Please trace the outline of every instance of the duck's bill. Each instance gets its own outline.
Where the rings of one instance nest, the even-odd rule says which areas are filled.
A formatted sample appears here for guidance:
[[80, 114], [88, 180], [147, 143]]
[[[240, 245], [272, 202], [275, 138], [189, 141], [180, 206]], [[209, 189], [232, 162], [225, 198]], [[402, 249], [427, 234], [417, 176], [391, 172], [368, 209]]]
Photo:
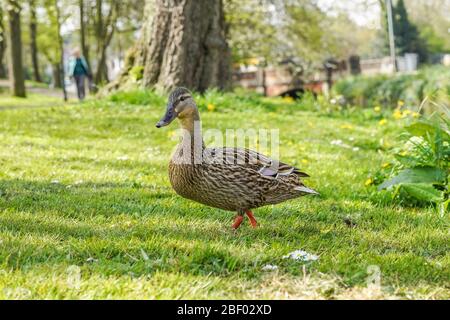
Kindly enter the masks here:
[[169, 104], [167, 107], [166, 113], [165, 114], [161, 120], [156, 124], [156, 127], [159, 128], [169, 125], [177, 116], [177, 114], [174, 109], [172, 105]]

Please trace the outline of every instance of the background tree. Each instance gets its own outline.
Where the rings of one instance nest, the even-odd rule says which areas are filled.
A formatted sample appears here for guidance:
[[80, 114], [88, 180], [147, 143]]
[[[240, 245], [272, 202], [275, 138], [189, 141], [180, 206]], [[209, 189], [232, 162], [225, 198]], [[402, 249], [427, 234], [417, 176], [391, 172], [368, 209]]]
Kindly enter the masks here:
[[7, 76], [6, 69], [4, 61], [4, 59], [6, 51], [6, 37], [4, 25], [4, 13], [2, 4], [0, 4], [0, 78], [6, 78]]
[[[125, 1], [113, 0], [79, 0], [77, 4], [79, 15], [79, 38], [81, 50], [83, 55], [86, 59], [94, 77], [94, 81], [98, 84], [109, 82], [110, 72], [109, 67], [116, 63], [118, 59], [124, 59], [123, 49], [134, 45], [135, 39], [135, 33], [140, 29], [142, 25], [144, 6], [145, 1], [139, 0], [129, 0]], [[112, 57], [116, 59], [107, 59]]]
[[450, 38], [448, 30], [450, 30], [450, 21], [449, 17], [450, 7], [450, 1], [446, 0], [416, 0], [414, 1], [409, 1], [405, 3], [410, 18], [417, 26], [419, 30], [421, 39], [426, 46], [428, 52], [432, 54], [439, 54], [447, 52], [450, 52]]
[[61, 76], [62, 72], [61, 67], [62, 51], [59, 43], [59, 39], [61, 32], [60, 28], [61, 22], [59, 22], [57, 8], [54, 0], [45, 0], [43, 3], [43, 7], [42, 18], [39, 26], [40, 30], [37, 39], [38, 48], [49, 64], [51, 65], [53, 86], [61, 89], [62, 81]]
[[120, 9], [122, 5], [127, 5], [126, 3], [122, 3], [118, 0], [111, 0], [108, 2], [101, 0], [96, 0], [94, 13], [92, 21], [93, 25], [96, 42], [96, 48], [97, 66], [94, 77], [94, 81], [98, 84], [102, 82], [108, 82], [108, 70], [106, 62], [106, 55], [108, 47], [110, 44], [115, 31]]
[[[403, 55], [406, 53], [417, 53], [421, 62], [425, 61], [427, 56], [426, 43], [421, 37], [417, 27], [409, 18], [408, 13], [403, 0], [399, 0], [395, 3], [393, 0], [392, 14], [393, 12], [393, 24], [396, 50], [398, 55]], [[380, 1], [381, 13], [381, 26], [378, 44], [381, 44], [382, 50], [381, 48], [382, 53], [386, 55], [389, 54], [389, 46], [388, 29], [386, 7], [385, 9], [384, 1]]]
[[9, 35], [10, 56], [9, 71], [9, 76], [11, 84], [11, 91], [14, 96], [22, 97], [26, 97], [24, 73], [22, 58], [21, 24], [21, 7], [18, 1], [14, 0], [7, 0], [7, 9], [9, 25], [8, 35]]
[[330, 19], [320, 10], [314, 2], [298, 0], [299, 1], [284, 2], [283, 10], [285, 17], [282, 21], [281, 34], [288, 39], [279, 43], [284, 47], [283, 50], [287, 55], [300, 57], [305, 61], [315, 61], [322, 62], [322, 60], [330, 56], [333, 56], [336, 50], [336, 44], [334, 40], [334, 34], [325, 29], [326, 24], [329, 24]]
[[273, 15], [275, 9], [271, 1], [265, 0], [249, 0], [245, 1], [235, 0], [224, 0], [224, 6], [226, 25], [226, 36], [231, 49], [232, 57], [233, 62], [246, 64], [255, 58], [264, 58], [265, 63], [271, 63], [279, 58], [277, 53], [279, 53], [276, 49], [279, 43], [276, 34], [276, 27], [273, 23]]
[[89, 23], [89, 15], [85, 13], [87, 12], [85, 6], [86, 1], [84, 0], [79, 0], [78, 5], [79, 13], [80, 35], [80, 45], [82, 54], [84, 57], [90, 70], [91, 70], [91, 66], [89, 56], [88, 33], [87, 35]]
[[34, 80], [40, 82], [42, 81], [39, 69], [38, 51], [37, 42], [37, 28], [36, 5], [36, 0], [29, 0], [29, 19], [30, 41], [30, 49]]
[[61, 86], [63, 93], [64, 99], [66, 102], [68, 98], [65, 84], [65, 80], [64, 59], [64, 54], [63, 39], [61, 33], [61, 19], [62, 19], [60, 10], [58, 0], [54, 0], [54, 7], [56, 19], [57, 39], [57, 43], [59, 52], [60, 52], [59, 56], [60, 60], [59, 62], [60, 68], [60, 74]]
[[146, 0], [145, 18], [140, 39], [129, 56], [123, 74], [108, 88], [117, 88], [127, 82], [141, 79], [144, 86], [154, 86], [167, 89], [182, 85], [194, 90], [203, 91], [210, 87], [227, 88], [230, 83], [230, 54], [225, 35], [225, 22], [222, 0], [201, 0], [193, 1], [171, 0]]
[[416, 26], [409, 20], [407, 11], [403, 0], [399, 0], [395, 6], [393, 11], [394, 17], [394, 28], [396, 48], [400, 54], [411, 53], [411, 52], [418, 53], [422, 62], [426, 57], [426, 50], [422, 41], [418, 30]]
[[[245, 1], [233, 0], [225, 0], [225, 7], [227, 25], [227, 37], [233, 52], [233, 62], [240, 63], [255, 62], [249, 58], [262, 58], [266, 64], [276, 64], [287, 59], [295, 60], [307, 71], [321, 66], [323, 60], [332, 57], [345, 59], [354, 54], [366, 56], [373, 56], [374, 52], [369, 40], [373, 39], [376, 34], [375, 30], [365, 26], [356, 25], [349, 17], [349, 12], [339, 7], [329, 8], [328, 13], [332, 11], [333, 15], [327, 13], [319, 6], [317, 0], [249, 0]], [[367, 6], [378, 5], [372, 1]], [[358, 1], [360, 6], [364, 5], [363, 1]]]

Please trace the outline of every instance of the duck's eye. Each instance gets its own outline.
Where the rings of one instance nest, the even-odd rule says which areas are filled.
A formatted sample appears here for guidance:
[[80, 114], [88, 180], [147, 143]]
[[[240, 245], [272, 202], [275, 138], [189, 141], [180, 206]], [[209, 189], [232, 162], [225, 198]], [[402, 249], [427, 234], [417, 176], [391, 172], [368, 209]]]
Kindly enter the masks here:
[[187, 98], [185, 97], [179, 97], [181, 98], [178, 100], [183, 101]]

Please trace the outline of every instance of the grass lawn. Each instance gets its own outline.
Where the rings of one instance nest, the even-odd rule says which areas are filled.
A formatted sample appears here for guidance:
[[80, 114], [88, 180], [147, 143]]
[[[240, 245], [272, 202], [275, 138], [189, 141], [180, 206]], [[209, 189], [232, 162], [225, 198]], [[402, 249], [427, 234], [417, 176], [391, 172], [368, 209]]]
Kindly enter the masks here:
[[[371, 110], [353, 112], [317, 110], [312, 105], [298, 104], [279, 99], [241, 98], [231, 95], [210, 94], [200, 99], [201, 113], [204, 128], [280, 128], [281, 160], [297, 165], [312, 176], [306, 183], [320, 192], [321, 196], [300, 198], [275, 206], [268, 206], [254, 211], [260, 227], [254, 230], [246, 223], [235, 232], [231, 230], [233, 213], [207, 207], [181, 198], [170, 187], [167, 170], [170, 155], [176, 143], [171, 137], [178, 124], [160, 130], [153, 127], [164, 111], [164, 98], [149, 93], [120, 95], [105, 100], [65, 105], [51, 98], [37, 96], [24, 100], [0, 97], [0, 298], [90, 299], [119, 298], [135, 299], [218, 298], [222, 299], [255, 298], [450, 298], [449, 216], [440, 217], [432, 207], [407, 207], [391, 202], [388, 194], [377, 193], [374, 186], [365, 186], [368, 175], [387, 160], [380, 150], [400, 143], [401, 122], [388, 118], [387, 124], [379, 125], [380, 116]], [[282, 258], [298, 248], [319, 256], [318, 260], [306, 263]], [[275, 271], [263, 271], [266, 264], [279, 266]], [[379, 270], [381, 287], [375, 284]], [[8, 108], [1, 109], [6, 100]]]

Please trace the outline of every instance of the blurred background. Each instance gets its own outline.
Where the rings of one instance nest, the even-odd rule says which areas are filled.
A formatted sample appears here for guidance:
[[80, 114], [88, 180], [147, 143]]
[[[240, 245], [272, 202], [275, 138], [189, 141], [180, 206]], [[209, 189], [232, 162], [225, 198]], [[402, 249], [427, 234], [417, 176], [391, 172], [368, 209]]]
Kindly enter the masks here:
[[[0, 0], [0, 299], [212, 299], [449, 299], [450, 127], [450, 0], [22, 0]], [[154, 127], [165, 111], [168, 92], [178, 85], [191, 89], [201, 115], [203, 128], [227, 133], [225, 143], [205, 140], [206, 145], [230, 146], [228, 129], [244, 129], [231, 136], [236, 145], [268, 154], [257, 135], [240, 139], [246, 129], [279, 129], [279, 156], [281, 160], [310, 174], [306, 184], [321, 195], [257, 209], [259, 229], [240, 228], [237, 233], [227, 230], [233, 215], [177, 197], [169, 182], [167, 167], [177, 136], [176, 124], [158, 130]], [[297, 252], [314, 259], [286, 259]]]
[[[327, 93], [335, 82], [351, 75], [372, 75], [416, 72], [420, 67], [430, 65], [450, 65], [450, 1], [446, 0], [253, 0], [239, 1], [233, 0], [213, 1], [205, 5], [202, 1], [185, 5], [182, 1], [102, 0], [2, 0], [0, 8], [0, 80], [0, 87], [4, 91], [11, 87], [14, 95], [24, 95], [24, 80], [32, 87], [47, 88], [65, 88], [68, 96], [75, 96], [75, 82], [70, 76], [70, 58], [77, 49], [84, 58], [89, 69], [89, 84], [85, 84], [93, 93], [102, 87], [116, 88], [136, 83], [149, 87], [158, 84], [166, 88], [180, 84], [202, 92], [209, 87], [243, 87], [270, 96], [282, 95], [296, 97], [307, 90], [316, 94]], [[167, 50], [177, 51], [183, 58], [173, 60], [177, 67], [185, 69], [176, 76], [172, 72], [164, 70], [168, 54]], [[203, 69], [199, 64], [201, 59], [227, 61], [221, 65], [205, 62], [205, 69], [220, 69], [223, 75], [220, 79], [209, 71], [201, 76], [189, 68]], [[174, 40], [178, 31], [172, 26], [193, 24], [197, 26], [185, 28], [178, 42]], [[178, 6], [184, 16], [183, 22], [176, 20]], [[202, 77], [202, 82], [188, 81], [185, 77]], [[168, 42], [175, 46], [170, 50]], [[196, 35], [195, 41], [188, 40]], [[164, 41], [168, 36], [172, 41]]]

